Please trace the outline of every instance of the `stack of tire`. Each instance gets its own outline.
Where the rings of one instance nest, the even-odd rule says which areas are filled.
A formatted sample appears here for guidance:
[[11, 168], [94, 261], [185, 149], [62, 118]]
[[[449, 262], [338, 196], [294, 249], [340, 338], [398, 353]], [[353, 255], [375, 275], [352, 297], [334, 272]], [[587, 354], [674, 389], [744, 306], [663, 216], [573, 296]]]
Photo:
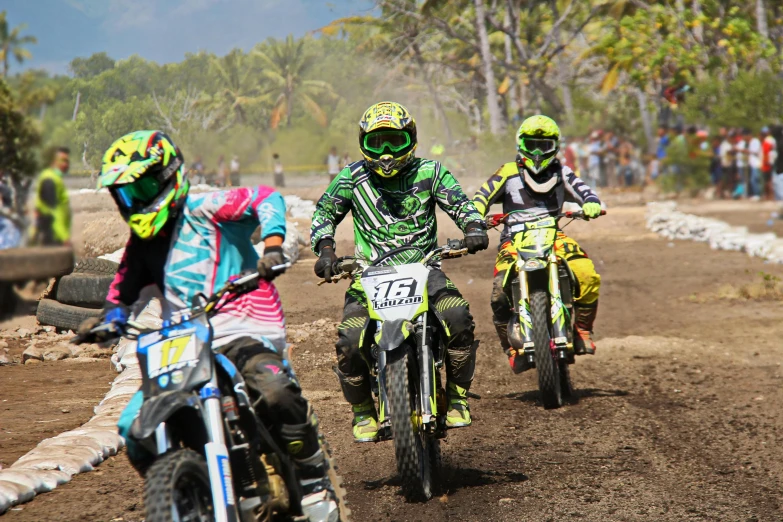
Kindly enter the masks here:
[[76, 330], [81, 322], [87, 318], [100, 316], [111, 283], [118, 268], [118, 264], [109, 260], [97, 258], [84, 258], [76, 262], [72, 273], [58, 279], [47, 297], [39, 302], [37, 313], [37, 318], [40, 324], [53, 326], [60, 330]]

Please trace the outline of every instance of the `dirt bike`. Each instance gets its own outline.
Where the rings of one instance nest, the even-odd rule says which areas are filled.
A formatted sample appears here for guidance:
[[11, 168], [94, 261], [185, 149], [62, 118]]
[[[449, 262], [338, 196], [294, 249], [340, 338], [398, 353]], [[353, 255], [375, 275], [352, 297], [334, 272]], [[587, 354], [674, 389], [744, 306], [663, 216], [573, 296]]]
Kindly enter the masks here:
[[[212, 350], [213, 331], [209, 320], [235, 298], [258, 287], [259, 273], [247, 273], [233, 278], [210, 297], [199, 295], [178, 323], [164, 321], [162, 329], [148, 329], [130, 320], [125, 327], [110, 323], [98, 326], [86, 335], [77, 336], [72, 342], [93, 342], [98, 334], [101, 339], [124, 337], [137, 340], [137, 356], [142, 376], [143, 405], [130, 430], [130, 437], [154, 457], [145, 474], [144, 497], [147, 522], [170, 522], [183, 520], [227, 522], [316, 521], [302, 517], [302, 494], [293, 463], [285, 451], [274, 440], [267, 425], [256, 414], [241, 375], [227, 357]], [[319, 436], [341, 521], [347, 520], [349, 512], [345, 504], [345, 493], [325, 438]], [[322, 521], [337, 522], [337, 516], [324, 513]], [[288, 264], [275, 267], [281, 270]]]
[[[428, 300], [427, 283], [431, 267], [439, 266], [440, 260], [464, 256], [467, 252], [463, 240], [448, 240], [447, 244], [427, 253], [414, 246], [405, 246], [388, 251], [372, 263], [349, 256], [336, 260], [333, 281], [357, 278], [366, 295], [370, 319], [360, 337], [360, 351], [370, 367], [371, 385], [378, 404], [379, 440], [393, 439], [398, 472], [401, 476], [403, 493], [408, 500], [428, 500], [436, 489], [440, 464], [440, 439], [446, 436], [447, 401], [440, 374], [446, 352], [444, 343], [447, 335]], [[390, 265], [392, 258], [406, 253], [422, 261]]]
[[573, 301], [581, 295], [578, 282], [566, 261], [555, 253], [555, 243], [559, 229], [558, 221], [561, 217], [588, 220], [582, 211], [567, 212], [554, 216], [543, 216], [527, 210], [519, 210], [504, 214], [488, 215], [487, 222], [488, 228], [495, 228], [502, 224], [507, 226], [511, 234], [511, 244], [517, 255], [514, 270], [507, 270], [504, 288], [510, 287], [514, 309], [514, 314], [509, 322], [507, 330], [509, 343], [522, 356], [527, 367], [537, 369], [538, 383], [543, 405], [546, 409], [562, 407], [563, 399], [574, 395], [568, 366], [575, 362], [574, 340], [575, 330], [575, 319], [573, 311]]

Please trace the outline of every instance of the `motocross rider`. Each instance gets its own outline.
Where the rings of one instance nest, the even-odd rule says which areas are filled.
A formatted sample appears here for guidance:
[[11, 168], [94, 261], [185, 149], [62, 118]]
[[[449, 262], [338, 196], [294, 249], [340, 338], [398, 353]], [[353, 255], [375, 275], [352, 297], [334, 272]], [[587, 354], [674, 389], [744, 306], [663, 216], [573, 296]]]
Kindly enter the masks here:
[[[502, 202], [504, 214], [517, 210], [529, 210], [538, 217], [550, 215], [555, 216], [562, 212], [563, 203], [567, 201], [580, 203], [586, 217], [600, 216], [601, 206], [599, 198], [569, 167], [562, 165], [556, 157], [560, 146], [560, 130], [555, 121], [545, 115], [536, 115], [525, 119], [517, 132], [517, 161], [504, 164], [480, 187], [472, 201], [482, 216], [486, 216], [492, 204]], [[576, 354], [594, 354], [596, 347], [592, 337], [593, 324], [596, 316], [601, 279], [592, 262], [574, 239], [558, 231], [555, 247], [556, 254], [565, 259], [578, 281], [581, 293], [574, 303], [576, 331], [574, 346]], [[502, 347], [514, 372], [519, 373], [528, 369], [525, 358], [511, 347], [506, 329], [514, 309], [508, 287], [504, 287], [506, 272], [515, 265], [517, 253], [511, 246], [510, 223], [506, 223], [500, 239], [499, 253], [496, 260], [491, 301], [493, 320]], [[511, 217], [523, 221], [531, 217], [524, 214], [516, 214]]]
[[[221, 192], [190, 194], [182, 153], [166, 134], [158, 131], [138, 131], [126, 135], [114, 142], [105, 153], [98, 185], [109, 190], [131, 231], [118, 271], [111, 285], [101, 318], [90, 318], [79, 327], [79, 334], [85, 335], [100, 322], [123, 324], [128, 320], [130, 306], [136, 302], [143, 287], [154, 284], [163, 294], [163, 319], [171, 318], [179, 310], [188, 309], [192, 298], [199, 293], [209, 295], [224, 285], [230, 277], [246, 270], [257, 269], [261, 277], [258, 288], [229, 303], [211, 321], [214, 332], [213, 347], [228, 357], [242, 374], [258, 415], [267, 421], [279, 443], [292, 455], [303, 489], [304, 514], [328, 504], [330, 512], [337, 509], [327, 475], [325, 457], [319, 445], [317, 422], [283, 353], [285, 346], [285, 320], [278, 293], [271, 281], [279, 272], [270, 269], [284, 263], [282, 246], [286, 231], [284, 199], [271, 187], [239, 188]], [[118, 426], [128, 442], [128, 457], [137, 470], [143, 471], [151, 457], [126, 436], [144, 400], [138, 391], [121, 416]], [[265, 255], [260, 260], [249, 238], [260, 224]]]
[[[330, 282], [336, 260], [334, 235], [336, 227], [350, 211], [353, 216], [355, 256], [372, 260], [393, 249], [407, 245], [417, 246], [426, 253], [437, 247], [436, 205], [446, 212], [464, 233], [467, 248], [471, 254], [489, 247], [485, 222], [451, 173], [437, 161], [414, 157], [417, 144], [416, 123], [406, 108], [396, 102], [380, 102], [368, 108], [360, 120], [359, 146], [364, 159], [346, 166], [331, 183], [317, 203], [311, 230], [312, 249], [320, 257], [314, 267], [316, 275]], [[428, 278], [428, 294], [440, 320], [444, 322], [450, 335], [447, 344], [447, 426], [452, 427], [470, 426], [471, 418], [466, 395], [473, 379], [475, 364], [474, 324], [467, 301], [441, 270], [433, 269]], [[359, 351], [360, 336], [369, 318], [366, 296], [357, 279], [346, 292], [342, 323], [338, 324], [337, 372], [345, 398], [353, 407], [353, 434], [356, 442], [375, 441], [378, 434], [377, 415], [371, 393], [368, 368]]]

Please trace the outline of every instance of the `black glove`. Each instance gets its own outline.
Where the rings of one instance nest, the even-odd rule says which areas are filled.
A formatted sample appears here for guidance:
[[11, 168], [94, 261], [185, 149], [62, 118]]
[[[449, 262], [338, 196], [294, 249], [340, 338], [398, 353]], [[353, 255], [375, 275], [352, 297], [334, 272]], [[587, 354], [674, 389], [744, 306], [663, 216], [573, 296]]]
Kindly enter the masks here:
[[[88, 318], [81, 322], [77, 330], [77, 334], [70, 342], [74, 344], [91, 343], [101, 343], [118, 338], [121, 334], [119, 328], [125, 326], [129, 317], [129, 310], [123, 306], [119, 306], [104, 313], [104, 317], [94, 317]], [[100, 325], [105, 325], [105, 328], [97, 332], [91, 331]]]
[[315, 274], [326, 281], [331, 283], [331, 278], [333, 274], [334, 265], [337, 261], [337, 257], [334, 251], [334, 243], [327, 243], [319, 247], [319, 258], [316, 262], [314, 268]]
[[482, 221], [476, 221], [468, 224], [465, 229], [465, 243], [469, 253], [473, 254], [479, 251], [487, 249], [489, 245], [489, 240], [486, 228], [486, 224]]
[[283, 250], [281, 246], [276, 246], [272, 247], [265, 247], [263, 257], [258, 261], [257, 268], [260, 278], [268, 281], [272, 281], [276, 277], [284, 272], [286, 268], [279, 268], [276, 270], [272, 270], [273, 267], [285, 264], [285, 259], [283, 254]]

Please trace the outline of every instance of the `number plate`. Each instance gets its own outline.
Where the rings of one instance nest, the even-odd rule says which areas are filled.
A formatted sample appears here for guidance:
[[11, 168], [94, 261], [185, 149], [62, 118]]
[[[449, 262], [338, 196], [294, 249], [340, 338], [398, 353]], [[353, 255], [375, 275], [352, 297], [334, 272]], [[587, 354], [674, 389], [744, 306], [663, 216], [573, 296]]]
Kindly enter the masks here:
[[407, 264], [380, 271], [376, 269], [369, 269], [361, 276], [361, 284], [370, 302], [370, 316], [374, 319], [386, 320], [403, 319], [413, 319], [422, 309], [426, 311], [427, 294], [426, 287], [429, 271], [423, 264]]
[[198, 361], [197, 342], [195, 334], [190, 334], [177, 337], [169, 338], [149, 346], [147, 349], [147, 370], [149, 378], [155, 378], [161, 374], [166, 373], [188, 366], [194, 366]]

